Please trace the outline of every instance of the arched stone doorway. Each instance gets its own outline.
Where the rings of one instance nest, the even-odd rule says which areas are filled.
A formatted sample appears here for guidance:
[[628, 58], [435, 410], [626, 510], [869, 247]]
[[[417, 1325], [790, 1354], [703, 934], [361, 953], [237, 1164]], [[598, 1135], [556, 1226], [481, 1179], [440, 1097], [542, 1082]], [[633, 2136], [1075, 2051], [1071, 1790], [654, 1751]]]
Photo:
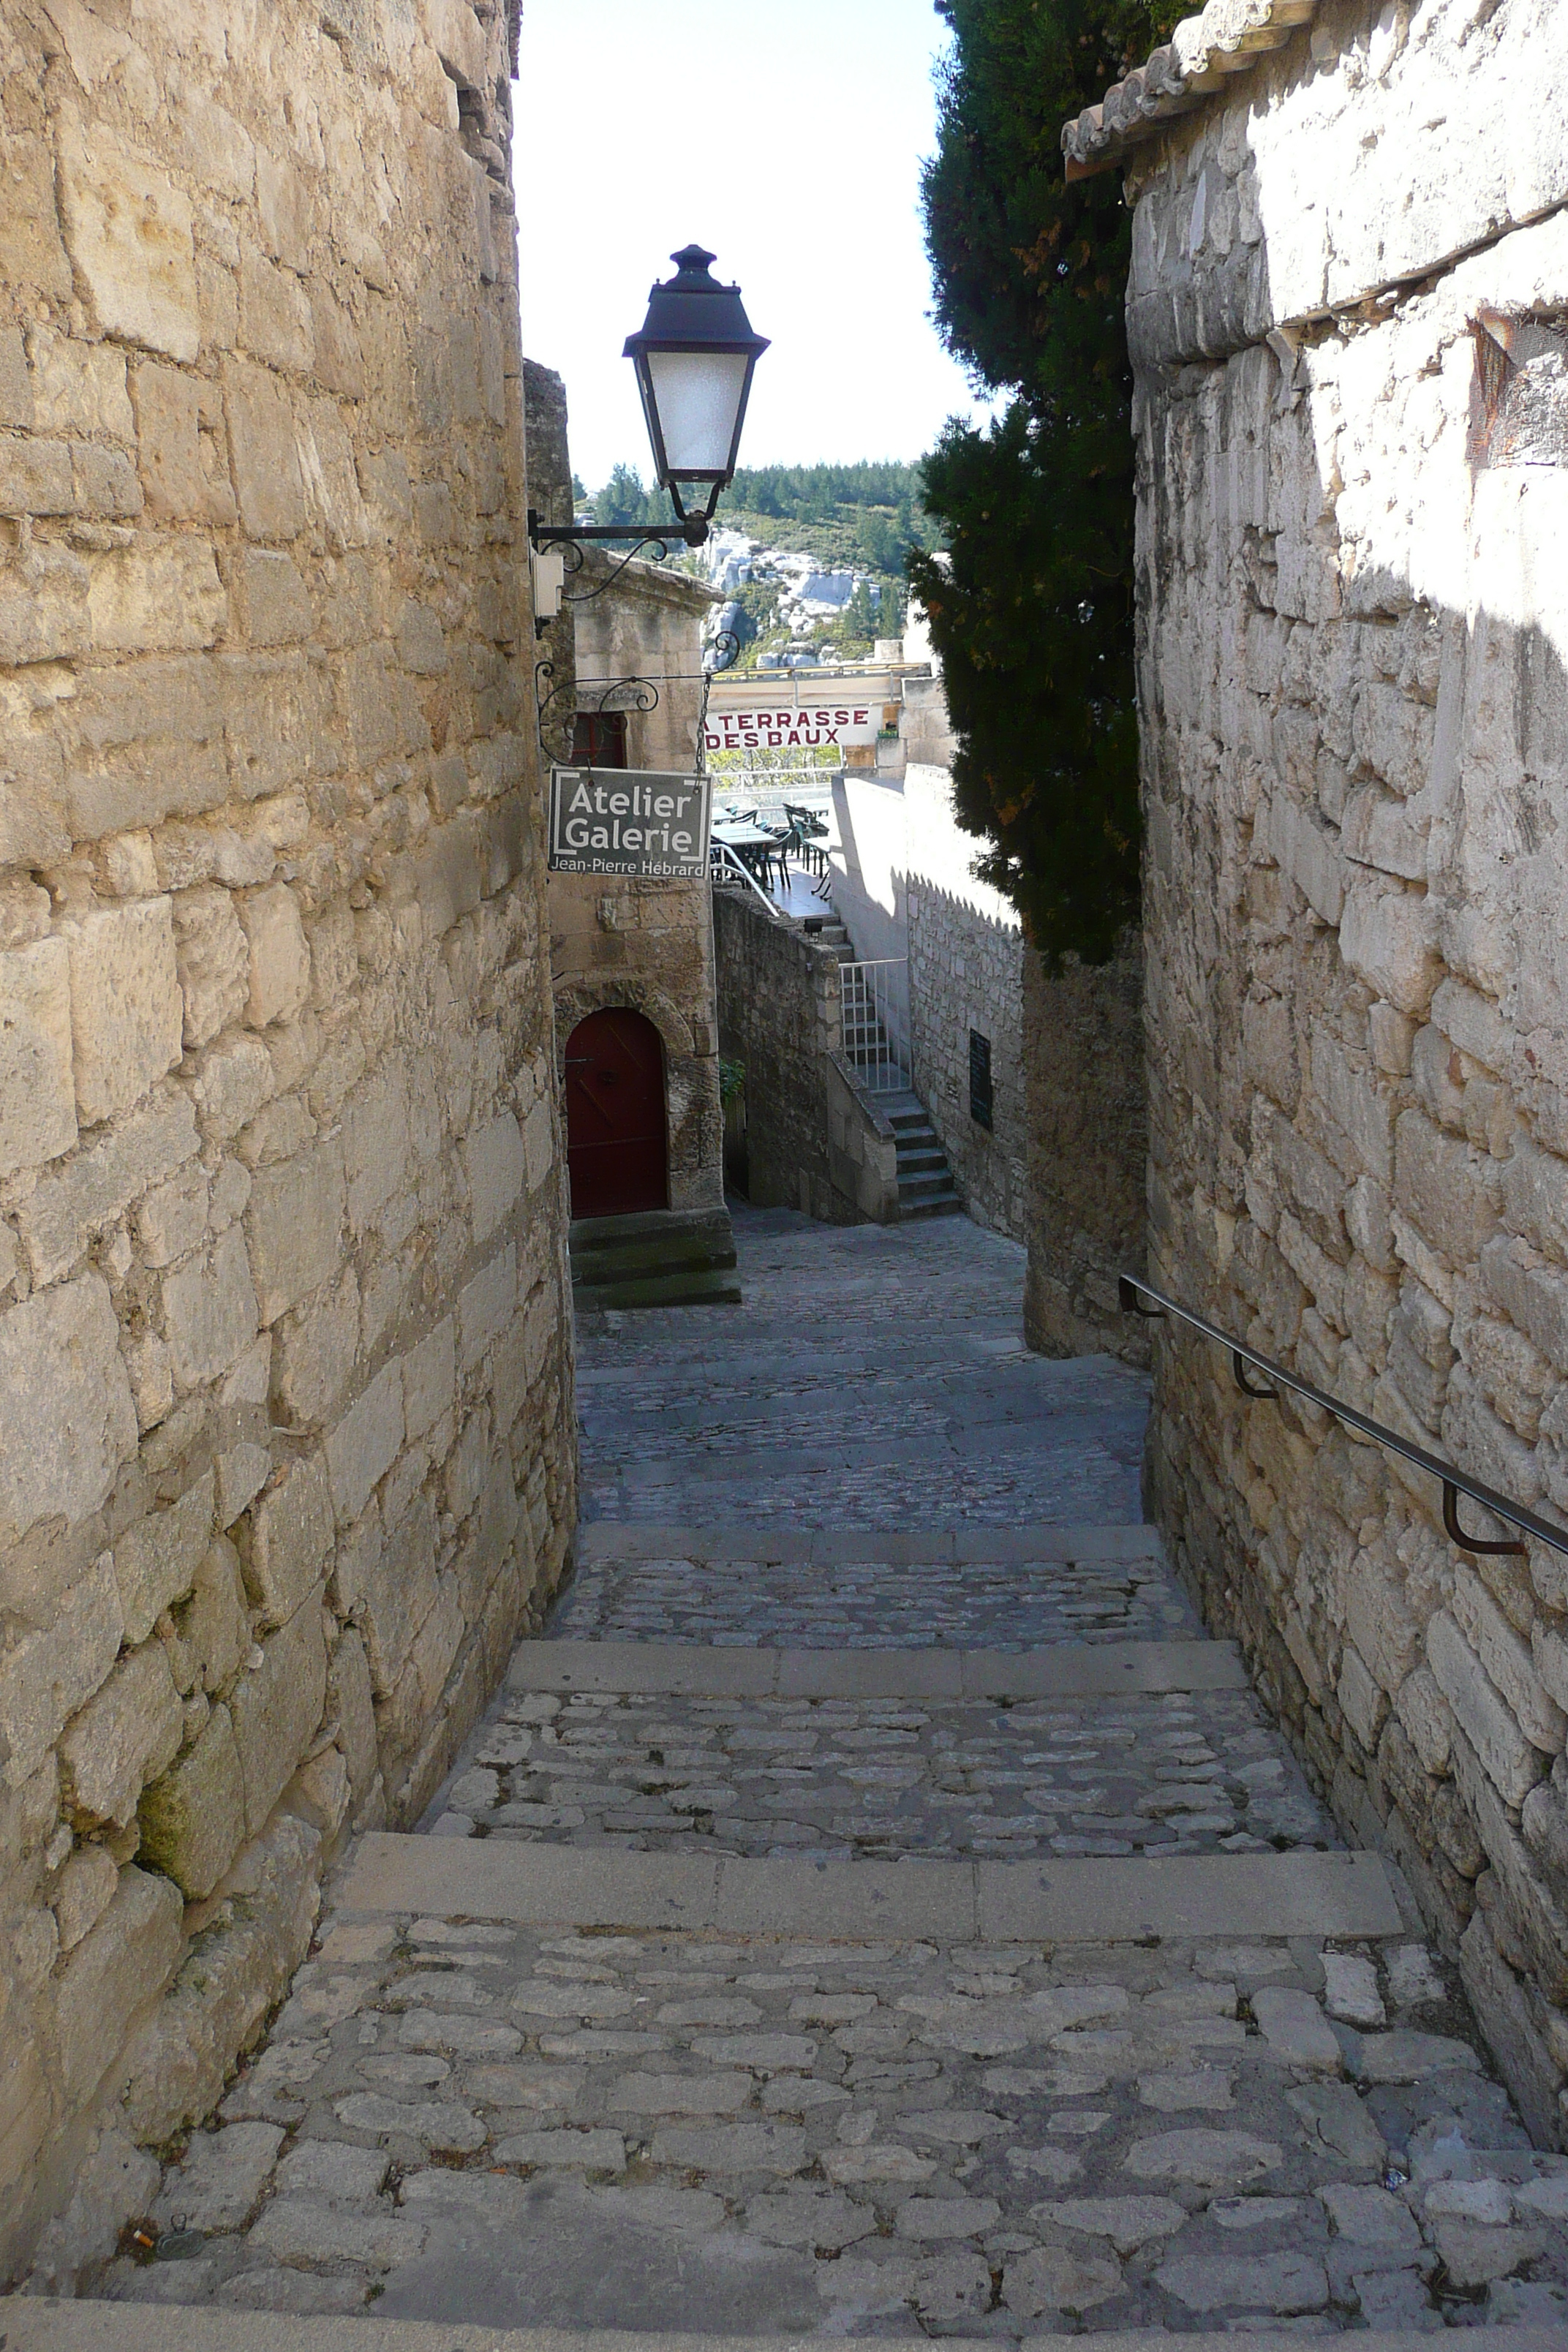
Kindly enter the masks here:
[[576, 1024], [566, 1042], [564, 1076], [572, 1218], [594, 1218], [664, 1209], [668, 1206], [668, 1118], [664, 1047], [658, 1030], [645, 1014], [624, 1005], [593, 1012]]

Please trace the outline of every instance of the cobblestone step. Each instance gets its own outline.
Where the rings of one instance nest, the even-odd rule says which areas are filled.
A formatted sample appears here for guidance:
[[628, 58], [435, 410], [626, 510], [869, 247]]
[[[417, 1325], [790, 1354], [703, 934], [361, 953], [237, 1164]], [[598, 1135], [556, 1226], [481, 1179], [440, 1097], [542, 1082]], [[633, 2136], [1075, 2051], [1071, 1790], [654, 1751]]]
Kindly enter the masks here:
[[[464, 2326], [460, 2345], [454, 2340], [452, 2322], [282, 2315], [266, 2311], [182, 2309], [83, 2300], [62, 2304], [29, 2302], [14, 2316], [8, 2305], [8, 2352], [756, 2352], [757, 2336], [710, 2333], [541, 2327], [500, 2328]], [[1182, 2352], [1284, 2352], [1291, 2340], [1274, 2327], [1240, 2326], [1222, 2332], [1173, 2332], [1157, 2328], [1097, 2334], [1097, 2352], [1154, 2352], [1166, 2342]], [[1487, 2352], [1563, 2352], [1568, 2336], [1558, 2326], [1504, 2326], [1487, 2330]], [[1412, 2330], [1365, 2330], [1356, 2335], [1356, 2352], [1429, 2352], [1429, 2339]], [[994, 2352], [996, 2337], [943, 2334], [945, 2352]], [[924, 2352], [930, 2337], [878, 2335], [879, 2352]], [[1065, 2352], [1067, 2336], [1037, 2335], [1023, 2339], [1029, 2352]], [[805, 2338], [781, 2332], [768, 2336], [771, 2352], [798, 2352]]]
[[511, 1844], [381, 1832], [362, 1838], [339, 1888], [342, 1916], [408, 1913], [534, 1926], [647, 1929], [789, 1939], [802, 1935], [846, 1944], [882, 1937], [1076, 1944], [1144, 1937], [1277, 1936], [1400, 1937], [1407, 1928], [1384, 1862], [1373, 1853], [1314, 1852], [1138, 1860], [1092, 1859], [1048, 1864], [756, 1861]]
[[1163, 1561], [1159, 1529], [1148, 1524], [1002, 1526], [981, 1525], [898, 1530], [777, 1528], [744, 1522], [705, 1526], [638, 1524], [603, 1520], [586, 1523], [579, 1531], [576, 1547], [579, 1562], [657, 1559], [845, 1566], [861, 1561], [900, 1567], [926, 1563], [1007, 1563], [1026, 1565], [1097, 1561]]
[[1015, 1698], [1247, 1690], [1248, 1680], [1233, 1642], [1138, 1643], [1100, 1647], [1065, 1645], [1022, 1653], [945, 1649], [850, 1652], [672, 1643], [553, 1641], [523, 1641], [513, 1653], [506, 1685], [512, 1692], [664, 1692], [717, 1696], [775, 1695], [793, 1698]]

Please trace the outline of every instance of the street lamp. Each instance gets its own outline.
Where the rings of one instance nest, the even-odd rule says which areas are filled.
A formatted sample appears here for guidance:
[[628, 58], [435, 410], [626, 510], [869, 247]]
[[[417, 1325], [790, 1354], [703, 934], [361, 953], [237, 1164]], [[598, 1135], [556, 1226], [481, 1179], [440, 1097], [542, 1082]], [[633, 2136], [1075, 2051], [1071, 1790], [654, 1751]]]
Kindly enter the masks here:
[[544, 524], [530, 510], [529, 537], [534, 549], [580, 541], [644, 541], [679, 538], [691, 548], [704, 544], [719, 495], [733, 478], [755, 363], [769, 341], [752, 332], [738, 287], [721, 285], [710, 273], [713, 254], [693, 243], [673, 255], [677, 276], [653, 285], [643, 328], [626, 341], [625, 355], [633, 360], [651, 444], [657, 480], [670, 495], [679, 530], [663, 533], [646, 525], [556, 526]]

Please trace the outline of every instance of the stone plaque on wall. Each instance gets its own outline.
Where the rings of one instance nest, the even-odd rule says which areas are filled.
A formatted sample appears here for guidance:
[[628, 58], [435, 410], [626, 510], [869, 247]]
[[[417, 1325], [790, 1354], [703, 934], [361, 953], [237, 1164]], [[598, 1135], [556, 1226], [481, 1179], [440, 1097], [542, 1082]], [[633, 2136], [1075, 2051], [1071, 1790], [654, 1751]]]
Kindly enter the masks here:
[[552, 771], [548, 856], [550, 870], [591, 876], [623, 876], [668, 880], [700, 879], [707, 873], [711, 780], [685, 772], [559, 767]]

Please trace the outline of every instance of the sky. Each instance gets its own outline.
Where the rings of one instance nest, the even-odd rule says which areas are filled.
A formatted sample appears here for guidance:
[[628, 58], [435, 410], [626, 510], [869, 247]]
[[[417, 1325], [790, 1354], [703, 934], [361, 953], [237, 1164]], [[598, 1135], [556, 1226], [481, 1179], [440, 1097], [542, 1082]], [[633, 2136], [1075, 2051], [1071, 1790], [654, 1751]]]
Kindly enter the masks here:
[[917, 457], [931, 446], [949, 414], [985, 414], [930, 321], [931, 293], [919, 209], [919, 168], [936, 142], [932, 67], [946, 39], [930, 0], [524, 0], [514, 163], [519, 190], [523, 345], [530, 356], [562, 372], [567, 387], [573, 466], [592, 489], [623, 459], [650, 478], [648, 447], [624, 340], [641, 324], [651, 280], [672, 274], [668, 255], [692, 239], [716, 252], [715, 276], [740, 283], [754, 331], [773, 340], [758, 368], [740, 457], [742, 465]]

